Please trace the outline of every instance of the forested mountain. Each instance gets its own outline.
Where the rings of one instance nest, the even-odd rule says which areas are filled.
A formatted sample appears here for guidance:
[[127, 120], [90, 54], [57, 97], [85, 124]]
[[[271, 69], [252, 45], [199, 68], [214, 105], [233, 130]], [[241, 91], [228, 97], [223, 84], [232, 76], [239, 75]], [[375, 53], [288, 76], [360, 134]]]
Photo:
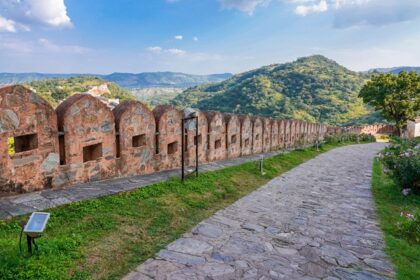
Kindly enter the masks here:
[[226, 80], [233, 75], [228, 73], [222, 74], [200, 75], [195, 75], [173, 72], [147, 72], [145, 73], [134, 74], [126, 73], [114, 73], [109, 75], [103, 76], [104, 79], [110, 81], [114, 82], [123, 87], [128, 88], [148, 88], [152, 87], [175, 88], [186, 88], [206, 83], [220, 82]]
[[401, 67], [383, 68], [378, 68], [369, 70], [370, 73], [374, 72], [385, 73], [389, 73], [398, 74], [402, 71], [411, 72], [409, 71], [414, 71], [420, 74], [420, 67], [402, 66]]
[[65, 79], [60, 79], [56, 78], [54, 79], [34, 81], [29, 83], [24, 83], [25, 85], [34, 89], [38, 94], [44, 98], [54, 107], [56, 107], [58, 103], [73, 94], [79, 92], [86, 92], [90, 91], [107, 98], [113, 98], [123, 100], [136, 98], [127, 90], [122, 88], [116, 84], [96, 77], [84, 76], [80, 76], [78, 77], [73, 77]]
[[33, 72], [35, 73], [0, 73], [0, 84], [8, 84], [25, 83], [29, 83], [35, 81], [51, 79], [57, 78], [62, 79], [66, 79], [66, 78], [83, 76], [83, 74], [55, 74], [41, 73], [37, 73]]
[[0, 73], [0, 84], [26, 83], [56, 78], [63, 79], [74, 77], [98, 77], [107, 81], [113, 82], [122, 87], [129, 88], [146, 88], [150, 87], [177, 88], [186, 88], [205, 83], [221, 82], [232, 76], [230, 73], [205, 75], [195, 75], [172, 72], [146, 72], [137, 74], [127, 73], [113, 73], [108, 75], [90, 74], [54, 74], [32, 73]]
[[351, 71], [338, 64], [334, 61], [319, 55], [301, 58], [291, 63], [269, 65], [255, 70], [236, 75], [223, 82], [209, 85], [201, 85], [186, 90], [183, 94], [179, 94], [172, 102], [175, 106], [184, 107], [188, 106], [206, 110], [216, 110], [227, 112], [268, 116], [326, 122], [332, 124], [356, 123], [362, 120], [376, 121], [378, 116], [370, 116], [370, 111], [357, 96], [368, 75]]

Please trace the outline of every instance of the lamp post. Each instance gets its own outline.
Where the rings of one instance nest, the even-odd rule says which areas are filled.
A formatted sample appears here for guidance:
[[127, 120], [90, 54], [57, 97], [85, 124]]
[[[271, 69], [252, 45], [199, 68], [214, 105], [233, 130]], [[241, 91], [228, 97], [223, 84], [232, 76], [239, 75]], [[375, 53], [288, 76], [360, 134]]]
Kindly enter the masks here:
[[[198, 112], [193, 109], [189, 108], [184, 110], [184, 116], [182, 120], [181, 131], [182, 131], [181, 148], [181, 158], [182, 166], [181, 175], [182, 181], [184, 181], [186, 176], [195, 173], [196, 177], [198, 177], [199, 154], [198, 146], [199, 144], [199, 131], [198, 116]], [[195, 122], [195, 132], [196, 130], [195, 139], [196, 139], [195, 146], [196, 161], [195, 162], [195, 170], [193, 170], [193, 172], [186, 174], [185, 169], [185, 152], [186, 148], [188, 145], [185, 140], [186, 133], [185, 124], [190, 122], [194, 120]]]

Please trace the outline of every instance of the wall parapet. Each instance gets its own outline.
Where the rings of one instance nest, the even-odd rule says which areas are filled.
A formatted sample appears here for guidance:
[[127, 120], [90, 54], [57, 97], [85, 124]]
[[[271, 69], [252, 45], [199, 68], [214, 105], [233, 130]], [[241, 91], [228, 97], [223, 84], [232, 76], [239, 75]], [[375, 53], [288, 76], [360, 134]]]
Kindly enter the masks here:
[[[298, 146], [303, 143], [310, 144], [318, 139], [322, 140], [327, 133], [334, 134], [345, 133], [342, 128], [327, 127], [323, 124], [316, 124], [293, 120], [275, 119], [266, 117], [225, 114], [218, 112], [198, 112], [199, 126], [198, 138], [196, 137], [195, 124], [187, 125], [182, 133], [182, 112], [172, 106], [158, 106], [152, 111], [139, 101], [131, 101], [123, 102], [112, 111], [98, 99], [88, 94], [75, 94], [61, 103], [55, 111], [48, 103], [32, 91], [20, 85], [13, 85], [0, 88], [0, 196], [10, 193], [28, 192], [50, 188], [59, 188], [74, 184], [119, 176], [129, 176], [146, 174], [161, 170], [179, 168], [181, 164], [181, 139], [185, 136], [186, 165], [195, 165], [196, 145], [198, 145], [199, 163], [214, 161]], [[371, 131], [371, 128], [360, 129], [352, 128], [353, 132]]]

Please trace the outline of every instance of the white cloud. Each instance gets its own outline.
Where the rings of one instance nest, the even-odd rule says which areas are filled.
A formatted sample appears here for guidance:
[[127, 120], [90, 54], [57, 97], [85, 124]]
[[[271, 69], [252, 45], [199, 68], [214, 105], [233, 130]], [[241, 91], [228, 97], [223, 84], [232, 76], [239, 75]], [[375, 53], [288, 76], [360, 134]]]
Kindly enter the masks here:
[[0, 17], [0, 32], [15, 32], [17, 31], [16, 22], [15, 22], [12, 20], [7, 19], [1, 16]]
[[317, 13], [324, 12], [328, 10], [328, 5], [326, 1], [327, 0], [322, 0], [318, 2], [320, 3], [316, 3], [308, 5], [298, 5], [295, 9], [295, 13], [301, 16], [305, 16], [311, 13]]
[[88, 48], [83, 47], [76, 45], [60, 45], [56, 44], [49, 40], [44, 38], [38, 39], [38, 43], [48, 51], [54, 52], [65, 53], [83, 54], [92, 51]]
[[251, 15], [254, 13], [255, 9], [259, 6], [263, 6], [268, 4], [272, 1], [270, 0], [218, 0], [223, 8], [226, 9], [236, 9], [248, 14]]
[[0, 16], [9, 20], [9, 26], [11, 21], [15, 23], [14, 33], [18, 30], [29, 30], [28, 25], [38, 24], [46, 26], [57, 27], [68, 27], [72, 26], [71, 20], [67, 13], [67, 11], [64, 0], [0, 0]]
[[177, 35], [173, 37], [177, 40], [183, 40], [183, 36], [181, 35]]
[[198, 37], [194, 36], [196, 37], [193, 37], [193, 41], [197, 41], [195, 42], [199, 41]]
[[335, 0], [336, 6], [334, 26], [338, 28], [345, 28], [353, 26], [368, 25], [381, 26], [400, 22], [409, 21], [420, 17], [420, 0], [389, 0], [385, 1], [379, 0]]
[[161, 47], [157, 46], [152, 46], [145, 49], [150, 53], [157, 54], [167, 54], [177, 56], [182, 56], [188, 53], [184, 50], [173, 48], [165, 49]]
[[148, 46], [147, 51], [154, 53], [161, 53], [163, 49], [161, 47], [157, 46], [151, 46], [153, 47], [149, 47]]
[[187, 52], [183, 50], [174, 48], [170, 49], [168, 49], [164, 51], [172, 55], [181, 56], [185, 55]]

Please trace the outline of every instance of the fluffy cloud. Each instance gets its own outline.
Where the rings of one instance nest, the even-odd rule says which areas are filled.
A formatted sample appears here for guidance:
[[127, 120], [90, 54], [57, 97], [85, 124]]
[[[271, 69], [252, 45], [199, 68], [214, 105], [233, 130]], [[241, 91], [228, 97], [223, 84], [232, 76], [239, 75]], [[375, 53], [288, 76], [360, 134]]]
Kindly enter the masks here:
[[173, 37], [177, 40], [183, 40], [183, 36], [181, 35], [177, 35]]
[[1, 16], [0, 17], [0, 32], [15, 32], [17, 31], [16, 22], [15, 22], [12, 20], [7, 19]]
[[322, 0], [318, 3], [298, 5], [295, 9], [295, 13], [302, 16], [305, 16], [310, 13], [317, 13], [324, 12], [328, 10], [328, 5], [326, 0]]
[[4, 20], [0, 21], [0, 30], [5, 29], [4, 26], [8, 25], [7, 31], [11, 32], [15, 32], [18, 30], [27, 30], [29, 29], [28, 25], [38, 24], [46, 26], [57, 27], [67, 27], [72, 26], [71, 18], [67, 15], [67, 11], [64, 0], [2, 0], [0, 3], [0, 17], [7, 20], [5, 24]]
[[170, 49], [168, 49], [164, 51], [172, 55], [181, 56], [185, 55], [187, 52], [183, 50], [174, 48]]
[[312, 13], [318, 13], [325, 12], [329, 10], [334, 14], [334, 26], [338, 28], [344, 28], [359, 25], [375, 25], [379, 26], [393, 23], [411, 20], [420, 16], [420, 1], [416, 0], [385, 0], [387, 1], [381, 0], [286, 0], [289, 4], [296, 5], [295, 9], [295, 13], [301, 16], [305, 16]]
[[158, 46], [151, 46], [153, 47], [148, 47], [146, 50], [153, 53], [160, 53], [164, 50], [160, 47]]
[[335, 0], [335, 5], [336, 9], [335, 13], [334, 26], [338, 28], [345, 28], [358, 25], [371, 25], [380, 26], [400, 22], [409, 21], [414, 19], [420, 17], [420, 1], [416, 0], [389, 0], [385, 1], [379, 0], [354, 0], [350, 1], [340, 0]]
[[257, 7], [260, 6], [269, 4], [272, 0], [218, 0], [223, 8], [226, 9], [237, 9], [241, 11], [250, 15], [252, 15]]
[[150, 53], [157, 54], [167, 54], [175, 56], [182, 56], [188, 53], [184, 50], [173, 48], [165, 49], [161, 47], [157, 46], [152, 46], [145, 49]]

